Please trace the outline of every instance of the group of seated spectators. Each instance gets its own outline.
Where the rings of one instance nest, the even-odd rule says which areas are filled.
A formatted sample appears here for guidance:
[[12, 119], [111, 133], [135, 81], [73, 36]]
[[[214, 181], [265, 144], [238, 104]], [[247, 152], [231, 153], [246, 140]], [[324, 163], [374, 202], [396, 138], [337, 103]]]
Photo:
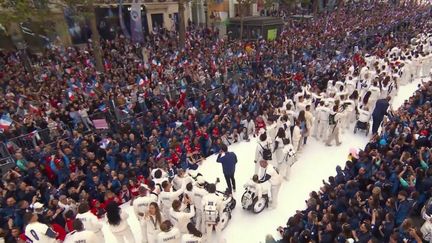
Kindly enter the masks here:
[[[363, 150], [351, 151], [344, 167], [336, 167], [336, 176], [331, 176], [318, 191], [311, 192], [305, 210], [299, 211], [288, 220], [286, 227], [280, 227], [279, 230], [283, 238], [280, 242], [358, 242], [362, 243], [375, 242], [430, 242], [431, 206], [428, 201], [432, 194], [432, 159], [431, 154], [432, 130], [431, 123], [432, 82], [428, 81], [421, 84], [413, 96], [408, 100], [384, 122], [382, 131], [371, 139]], [[268, 242], [273, 242], [269, 237]]]
[[[325, 89], [328, 80], [344, 80], [344, 75], [352, 65], [361, 66], [364, 51], [379, 56], [392, 47], [408, 45], [410, 39], [425, 28], [430, 12], [429, 7], [411, 2], [398, 6], [388, 3], [356, 4], [305, 22], [290, 22], [276, 41], [229, 41], [216, 37], [217, 29], [188, 27], [186, 47], [178, 50], [176, 33], [162, 29], [152, 33], [145, 44], [134, 44], [124, 37], [101, 41], [104, 64], [104, 72], [96, 71], [91, 44], [84, 48], [72, 47], [57, 47], [47, 50], [44, 55], [33, 57], [33, 70], [26, 70], [19, 54], [12, 52], [0, 52], [0, 109], [2, 116], [9, 116], [13, 122], [0, 135], [16, 162], [16, 168], [4, 174], [0, 188], [1, 205], [0, 218], [4, 236], [11, 242], [18, 241], [24, 213], [35, 206], [45, 205], [44, 217], [52, 224], [64, 227], [68, 217], [65, 213], [76, 206], [77, 202], [87, 201], [97, 216], [104, 215], [104, 205], [112, 201], [122, 204], [137, 196], [139, 185], [147, 182], [153, 168], [164, 168], [174, 177], [175, 168], [194, 169], [209, 155], [219, 152], [222, 146], [245, 140], [256, 134], [244, 130], [247, 123], [263, 116], [268, 121], [282, 103], [305, 84], [310, 84], [316, 90]], [[103, 118], [109, 122], [109, 130], [98, 130], [92, 120], [93, 114]], [[366, 150], [358, 160], [366, 164], [370, 151]], [[385, 134], [389, 145], [393, 134]], [[24, 139], [30, 147], [21, 147]], [[401, 146], [414, 141], [405, 139]], [[325, 189], [330, 191], [332, 184], [326, 184]], [[421, 102], [427, 100], [426, 91]], [[329, 192], [335, 199], [341, 197]], [[363, 185], [355, 184], [352, 190]]]

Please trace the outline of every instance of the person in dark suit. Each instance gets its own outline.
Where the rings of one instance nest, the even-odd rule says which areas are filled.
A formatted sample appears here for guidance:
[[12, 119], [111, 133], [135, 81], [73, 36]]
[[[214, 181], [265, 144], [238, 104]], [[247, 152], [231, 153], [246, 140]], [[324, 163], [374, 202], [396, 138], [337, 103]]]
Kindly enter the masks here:
[[221, 144], [221, 149], [217, 158], [217, 162], [222, 164], [223, 171], [224, 175], [228, 188], [228, 192], [231, 193], [236, 190], [235, 177], [234, 179], [235, 170], [235, 166], [237, 162], [237, 156], [232, 152], [228, 152], [228, 148], [225, 144]]
[[388, 114], [387, 111], [389, 106], [390, 106], [389, 102], [391, 98], [390, 96], [386, 96], [388, 97], [385, 99], [379, 99], [376, 103], [375, 109], [374, 110], [372, 114], [373, 121], [372, 130], [372, 134], [376, 134], [383, 120], [384, 116]]

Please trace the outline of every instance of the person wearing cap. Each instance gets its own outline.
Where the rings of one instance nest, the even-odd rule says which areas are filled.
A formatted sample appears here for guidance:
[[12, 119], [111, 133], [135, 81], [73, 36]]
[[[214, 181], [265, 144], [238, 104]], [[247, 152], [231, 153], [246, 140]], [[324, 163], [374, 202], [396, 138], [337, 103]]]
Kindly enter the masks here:
[[35, 213], [41, 215], [44, 213], [44, 204], [43, 204], [39, 202], [35, 202], [33, 205], [34, 214]]
[[83, 223], [78, 219], [75, 219], [73, 222], [73, 226], [74, 230], [67, 234], [64, 243], [75, 243], [79, 242], [90, 243], [99, 243], [99, 239], [97, 237], [92, 231], [86, 230], [85, 231]]
[[139, 189], [139, 193], [138, 197], [134, 198], [132, 202], [133, 209], [136, 216], [140, 223], [141, 228], [142, 232], [142, 242], [147, 242], [147, 231], [146, 226], [147, 225], [142, 222], [144, 218], [145, 213], [147, 213], [150, 203], [155, 202], [157, 202], [157, 198], [155, 201], [155, 198], [147, 194], [147, 190], [144, 186], [140, 186]]

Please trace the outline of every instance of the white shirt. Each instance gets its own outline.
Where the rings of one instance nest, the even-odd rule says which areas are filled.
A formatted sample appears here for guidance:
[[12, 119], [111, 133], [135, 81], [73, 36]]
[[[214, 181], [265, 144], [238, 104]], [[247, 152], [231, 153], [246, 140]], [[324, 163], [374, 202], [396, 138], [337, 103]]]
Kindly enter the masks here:
[[157, 237], [157, 242], [160, 243], [181, 243], [181, 236], [180, 232], [177, 228], [173, 227], [170, 231], [166, 232], [160, 232]]
[[91, 231], [86, 230], [78, 232], [79, 231], [74, 230], [66, 235], [66, 237], [64, 241], [64, 243], [97, 243], [101, 241], [103, 239], [97, 239], [96, 234]]
[[195, 237], [194, 235], [190, 234], [184, 234], [182, 237], [181, 243], [201, 243], [206, 242], [201, 238]]
[[[172, 207], [172, 202], [180, 196], [184, 191], [185, 185], [179, 190], [174, 192], [172, 191], [167, 191], [169, 192], [162, 191], [159, 195], [159, 205], [163, 207], [161, 208], [168, 209]], [[168, 216], [167, 214], [166, 216]]]
[[46, 234], [49, 228], [46, 224], [43, 224], [38, 222], [35, 222], [28, 224], [25, 229], [25, 236], [33, 242], [50, 243], [55, 243], [57, 239], [48, 237]]
[[259, 173], [259, 178], [265, 178], [265, 176], [266, 174], [270, 176], [270, 177], [269, 181], [272, 186], [276, 186], [281, 184], [282, 180], [281, 176], [278, 173], [274, 168], [272, 165], [268, 164], [266, 168], [260, 167], [259, 170], [258, 175]]
[[252, 190], [257, 195], [258, 199], [259, 200], [260, 200], [263, 194], [268, 194], [270, 187], [271, 186], [269, 182], [257, 183], [252, 180], [249, 180], [249, 181], [245, 183], [245, 187], [246, 187]]
[[204, 189], [197, 186], [194, 186], [191, 192], [188, 193], [189, 196], [193, 202], [197, 210], [201, 211], [203, 210], [202, 199], [204, 196], [208, 194], [207, 190]]
[[152, 215], [147, 215], [147, 216], [142, 218], [142, 224], [145, 225], [146, 233], [148, 238], [153, 237], [155, 237], [161, 232], [160, 227], [160, 223], [164, 221], [165, 220], [162, 214], [161, 215], [161, 222], [157, 222], [156, 217]]
[[96, 233], [102, 230], [103, 225], [94, 214], [89, 211], [88, 212], [81, 214], [77, 214], [76, 219], [78, 219], [83, 223], [85, 231], [86, 229], [95, 233]]
[[117, 225], [112, 225], [108, 223], [110, 230], [110, 231], [114, 233], [119, 232], [126, 230], [129, 226], [127, 219], [130, 216], [127, 213], [121, 210], [120, 212], [120, 216], [121, 220], [119, 224]]
[[265, 141], [259, 141], [256, 148], [255, 161], [259, 162], [260, 161], [263, 159], [263, 150], [266, 149], [272, 149], [272, 142], [271, 142], [268, 137]]
[[316, 108], [316, 116], [319, 121], [328, 121], [329, 116], [330, 112], [330, 109], [327, 107], [324, 106], [320, 106]]
[[192, 178], [190, 176], [186, 175], [183, 177], [178, 176], [180, 175], [175, 175], [172, 182], [173, 184], [173, 188], [177, 190], [181, 188], [184, 184], [185, 187], [188, 183], [192, 183], [194, 182]]
[[188, 232], [187, 227], [187, 225], [195, 215], [195, 210], [194, 206], [190, 206], [190, 212], [186, 212], [182, 211], [187, 207], [185, 207], [184, 203], [178, 212], [176, 211], [172, 208], [170, 210], [170, 220], [176, 228], [178, 228], [183, 234]]
[[147, 211], [150, 204], [150, 203], [155, 202], [157, 202], [157, 198], [156, 200], [155, 197], [147, 196], [141, 197], [143, 196], [140, 196], [133, 200], [133, 207], [135, 214], [138, 219], [142, 218], [143, 217], [138, 215], [141, 214], [145, 214]]

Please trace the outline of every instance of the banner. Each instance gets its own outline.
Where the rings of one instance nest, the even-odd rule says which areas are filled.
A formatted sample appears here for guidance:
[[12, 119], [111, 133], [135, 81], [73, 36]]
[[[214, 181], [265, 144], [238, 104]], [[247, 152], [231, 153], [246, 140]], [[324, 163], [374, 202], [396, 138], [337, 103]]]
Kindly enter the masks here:
[[135, 42], [143, 42], [144, 39], [143, 34], [142, 26], [141, 13], [141, 4], [137, 1], [139, 0], [133, 0], [131, 6], [130, 18], [131, 24], [131, 31], [132, 41]]
[[124, 21], [123, 12], [123, 0], [119, 0], [118, 2], [119, 6], [119, 10], [118, 17], [119, 15], [120, 26], [125, 37], [129, 39], [130, 37], [130, 35], [127, 29]]
[[267, 40], [271, 41], [276, 39], [277, 33], [277, 29], [269, 29], [267, 33]]

